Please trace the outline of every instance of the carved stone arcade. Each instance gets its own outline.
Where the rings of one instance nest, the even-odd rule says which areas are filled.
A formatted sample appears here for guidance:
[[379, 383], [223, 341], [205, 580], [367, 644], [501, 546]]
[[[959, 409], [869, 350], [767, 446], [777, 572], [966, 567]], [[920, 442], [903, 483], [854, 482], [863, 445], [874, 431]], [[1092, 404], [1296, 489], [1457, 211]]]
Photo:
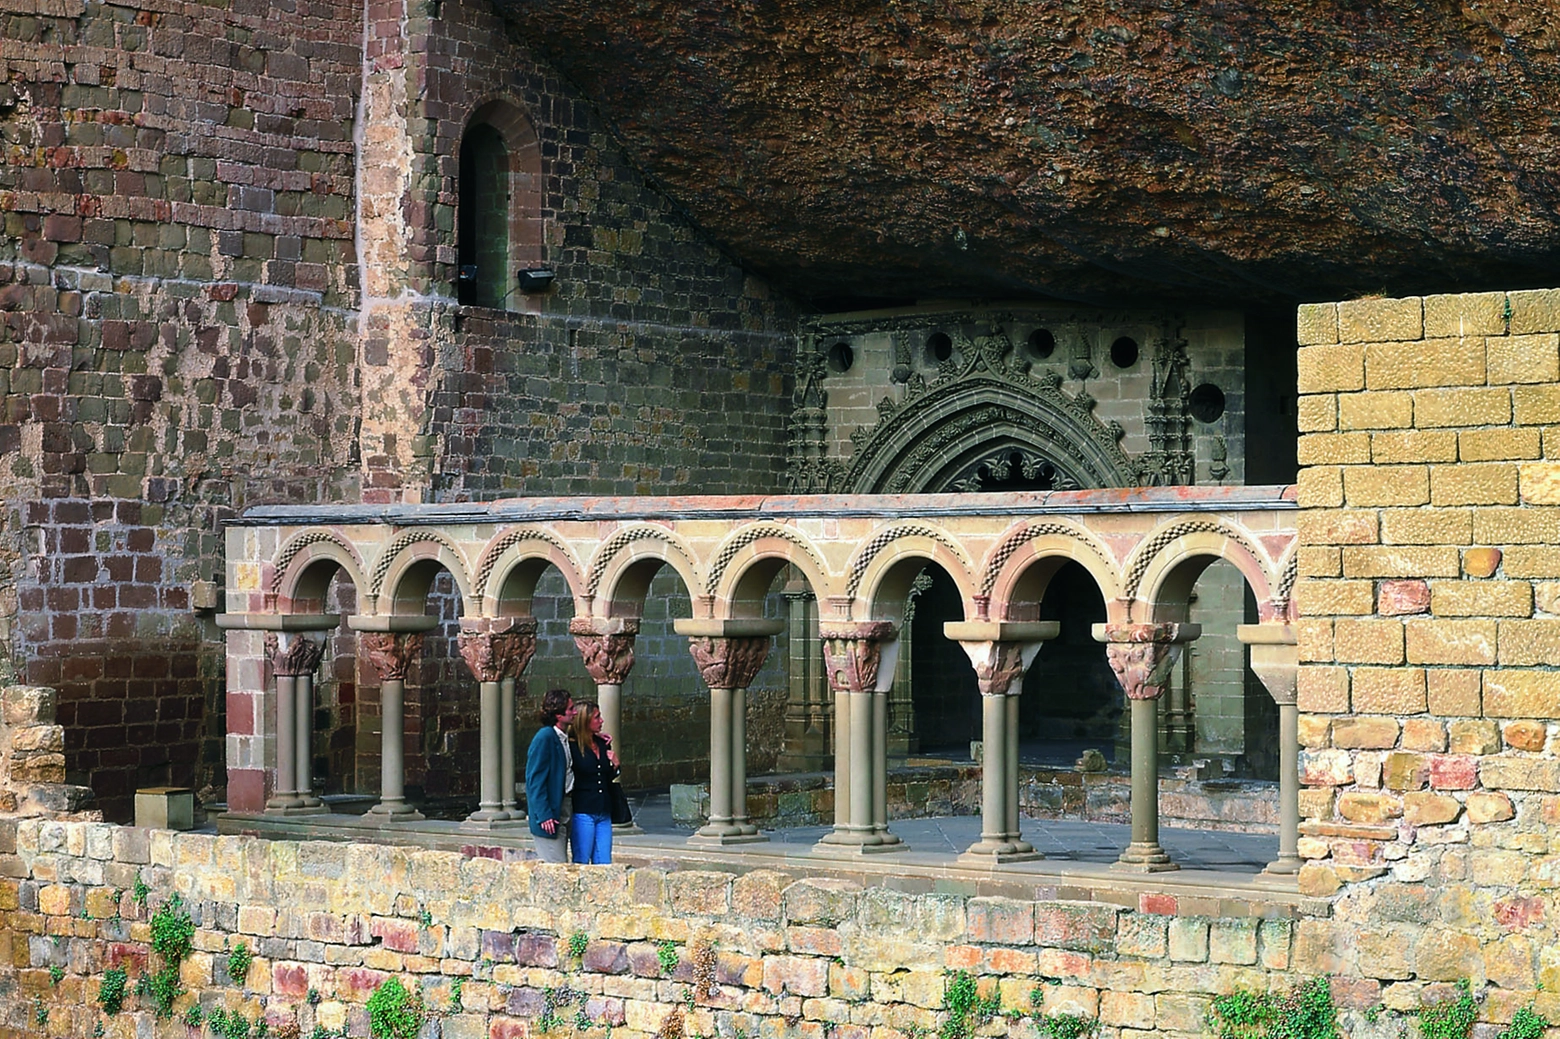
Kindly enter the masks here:
[[[1257, 673], [1281, 704], [1293, 705], [1294, 499], [1289, 488], [1212, 488], [1195, 492], [1142, 488], [1128, 491], [775, 498], [520, 499], [472, 505], [253, 509], [228, 529], [228, 543], [229, 715], [230, 812], [237, 819], [323, 810], [309, 789], [305, 693], [335, 616], [315, 614], [311, 593], [339, 569], [360, 595], [347, 625], [360, 633], [363, 656], [380, 672], [384, 701], [383, 796], [365, 825], [404, 824], [417, 818], [401, 792], [399, 704], [424, 632], [437, 622], [405, 588], [425, 586], [430, 562], [449, 570], [469, 614], [460, 619], [459, 647], [481, 689], [481, 803], [466, 827], [513, 828], [524, 818], [514, 803], [514, 684], [537, 648], [530, 596], [540, 568], [554, 566], [571, 589], [576, 614], [569, 629], [607, 708], [629, 679], [647, 566], [671, 568], [687, 587], [695, 616], [675, 621], [711, 690], [711, 814], [695, 842], [723, 844], [763, 839], [747, 817], [743, 696], [777, 634], [801, 635], [794, 621], [762, 620], [763, 601], [781, 571], [793, 574], [785, 595], [809, 608], [835, 710], [836, 824], [816, 850], [852, 856], [904, 848], [885, 816], [890, 691], [899, 668], [903, 619], [916, 575], [931, 563], [943, 568], [959, 589], [966, 619], [943, 626], [969, 655], [982, 694], [986, 776], [981, 838], [967, 853], [977, 861], [1002, 862], [1035, 857], [1021, 837], [1017, 791], [1017, 703], [1024, 670], [1057, 626], [1033, 620], [1046, 582], [1033, 579], [1069, 559], [1083, 566], [1099, 585], [1109, 616], [1098, 632], [1133, 704], [1133, 842], [1122, 857], [1126, 869], [1171, 868], [1158, 844], [1152, 712], [1169, 660], [1198, 630], [1184, 620], [1186, 580], [1218, 558], [1237, 566], [1258, 600], [1263, 623], [1242, 628]], [[1277, 876], [1292, 866], [1297, 812], [1286, 809]], [[1286, 728], [1287, 777], [1297, 748]], [[1287, 781], [1283, 795], [1294, 801], [1299, 788]]]

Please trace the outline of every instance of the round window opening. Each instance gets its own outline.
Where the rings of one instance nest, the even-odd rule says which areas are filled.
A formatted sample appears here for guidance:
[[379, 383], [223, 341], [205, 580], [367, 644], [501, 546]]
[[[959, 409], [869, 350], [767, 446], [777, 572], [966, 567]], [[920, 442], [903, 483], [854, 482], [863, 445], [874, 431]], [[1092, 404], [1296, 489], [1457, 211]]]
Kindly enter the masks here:
[[1219, 387], [1210, 383], [1203, 383], [1192, 390], [1188, 400], [1190, 413], [1197, 420], [1203, 423], [1213, 423], [1223, 416], [1226, 406], [1225, 395]]
[[852, 367], [854, 362], [854, 351], [848, 343], [842, 342], [837, 342], [830, 347], [827, 354], [827, 359], [830, 370], [837, 374], [847, 373]]
[[1139, 358], [1139, 346], [1136, 340], [1127, 336], [1123, 336], [1116, 339], [1112, 344], [1110, 350], [1110, 357], [1112, 364], [1118, 368], [1125, 369], [1129, 368], [1136, 364]]
[[949, 360], [953, 353], [953, 346], [951, 338], [945, 333], [937, 332], [929, 336], [926, 342], [927, 355], [933, 361], [939, 363]]
[[1027, 339], [1028, 352], [1031, 358], [1037, 360], [1044, 360], [1050, 357], [1054, 352], [1056, 344], [1054, 335], [1050, 330], [1043, 328], [1037, 328], [1030, 333]]

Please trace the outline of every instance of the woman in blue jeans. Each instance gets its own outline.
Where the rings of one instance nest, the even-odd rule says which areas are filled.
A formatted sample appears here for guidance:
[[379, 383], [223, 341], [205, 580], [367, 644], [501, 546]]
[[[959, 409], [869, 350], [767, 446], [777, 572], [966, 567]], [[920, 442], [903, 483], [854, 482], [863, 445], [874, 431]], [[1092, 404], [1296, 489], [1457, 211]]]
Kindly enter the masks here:
[[598, 707], [591, 703], [576, 704], [576, 712], [571, 728], [573, 766], [575, 778], [573, 793], [573, 815], [569, 823], [572, 860], [577, 864], [606, 864], [611, 862], [612, 823], [610, 816], [609, 784], [619, 775], [618, 757], [611, 747], [611, 738], [601, 732], [603, 720]]

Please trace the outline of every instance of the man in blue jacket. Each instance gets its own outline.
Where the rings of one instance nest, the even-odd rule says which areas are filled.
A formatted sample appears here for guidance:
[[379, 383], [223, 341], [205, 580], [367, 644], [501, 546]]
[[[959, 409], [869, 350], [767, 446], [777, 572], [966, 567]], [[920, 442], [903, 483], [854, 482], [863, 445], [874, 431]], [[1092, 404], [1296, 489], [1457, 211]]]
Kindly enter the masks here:
[[567, 863], [567, 826], [571, 813], [570, 797], [574, 778], [567, 729], [575, 711], [570, 693], [559, 688], [544, 693], [539, 714], [540, 728], [531, 741], [526, 760], [526, 793], [529, 828], [533, 835], [535, 850], [543, 862]]

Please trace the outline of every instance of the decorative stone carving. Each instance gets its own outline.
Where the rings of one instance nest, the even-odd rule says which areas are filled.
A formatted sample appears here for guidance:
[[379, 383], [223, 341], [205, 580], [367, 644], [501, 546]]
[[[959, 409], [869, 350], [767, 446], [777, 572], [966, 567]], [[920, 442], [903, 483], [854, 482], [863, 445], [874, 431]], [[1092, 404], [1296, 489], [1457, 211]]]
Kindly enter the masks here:
[[1189, 402], [1190, 388], [1186, 373], [1189, 363], [1184, 339], [1168, 330], [1156, 346], [1153, 361], [1153, 376], [1146, 418], [1146, 429], [1150, 447], [1142, 458], [1143, 482], [1148, 485], [1189, 485], [1195, 483], [1195, 458], [1191, 443]]
[[1162, 695], [1172, 667], [1179, 655], [1181, 644], [1190, 633], [1182, 629], [1192, 627], [1171, 623], [1154, 624], [1101, 624], [1096, 629], [1104, 631], [1102, 641], [1106, 642], [1107, 658], [1127, 697], [1132, 700], [1151, 700]]
[[265, 636], [265, 650], [272, 667], [273, 674], [280, 676], [292, 676], [313, 675], [318, 668], [324, 651], [324, 640], [297, 633], [267, 632]]
[[1024, 672], [1024, 663], [1022, 658], [1023, 644], [1019, 642], [988, 641], [961, 643], [975, 670], [979, 692], [983, 696], [1004, 696], [1009, 694], [1015, 680], [1021, 678]]
[[767, 658], [771, 643], [770, 637], [700, 637], [690, 637], [689, 650], [707, 686], [712, 689], [746, 689], [756, 677]]
[[534, 654], [536, 641], [534, 621], [527, 625], [521, 624], [504, 631], [460, 631], [457, 640], [460, 652], [468, 667], [479, 682], [499, 682], [505, 677], [518, 677]]
[[830, 688], [837, 692], [871, 692], [875, 690], [881, 657], [881, 643], [892, 640], [896, 634], [894, 625], [887, 621], [859, 623], [820, 623], [820, 636]]
[[358, 641], [360, 652], [376, 670], [382, 681], [405, 681], [411, 663], [422, 655], [425, 635], [421, 632], [358, 632]]
[[634, 665], [634, 644], [639, 628], [638, 621], [623, 620], [621, 630], [614, 632], [598, 632], [594, 628], [590, 617], [571, 620], [569, 629], [583, 660], [585, 668], [597, 685], [623, 685]]

